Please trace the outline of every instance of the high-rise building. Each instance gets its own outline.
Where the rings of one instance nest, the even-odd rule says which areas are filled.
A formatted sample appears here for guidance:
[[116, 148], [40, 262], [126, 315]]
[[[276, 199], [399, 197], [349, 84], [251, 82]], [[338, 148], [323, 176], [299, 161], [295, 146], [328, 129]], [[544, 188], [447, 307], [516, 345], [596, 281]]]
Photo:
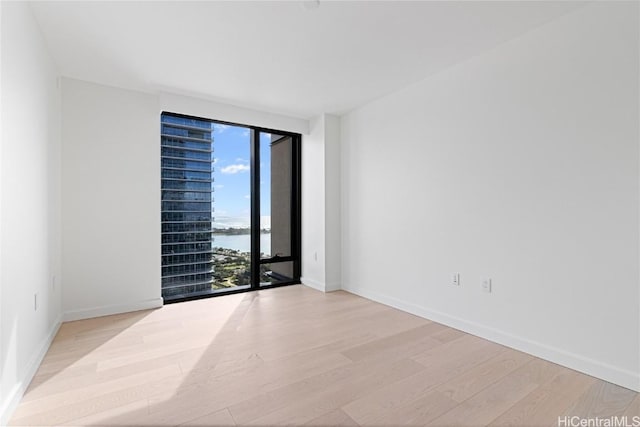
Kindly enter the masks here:
[[171, 299], [211, 291], [213, 284], [214, 261], [212, 228], [213, 216], [213, 131], [212, 122], [163, 113], [161, 121], [162, 220], [162, 294], [165, 299]]

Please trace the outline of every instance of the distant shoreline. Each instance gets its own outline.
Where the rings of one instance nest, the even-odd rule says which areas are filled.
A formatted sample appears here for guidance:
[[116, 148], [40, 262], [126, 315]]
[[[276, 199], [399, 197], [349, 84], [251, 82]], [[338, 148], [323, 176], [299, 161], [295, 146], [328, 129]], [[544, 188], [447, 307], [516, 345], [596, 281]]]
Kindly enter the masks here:
[[[251, 228], [213, 228], [211, 232], [215, 235], [246, 235], [251, 234]], [[260, 230], [260, 234], [270, 234], [272, 230], [264, 228]]]

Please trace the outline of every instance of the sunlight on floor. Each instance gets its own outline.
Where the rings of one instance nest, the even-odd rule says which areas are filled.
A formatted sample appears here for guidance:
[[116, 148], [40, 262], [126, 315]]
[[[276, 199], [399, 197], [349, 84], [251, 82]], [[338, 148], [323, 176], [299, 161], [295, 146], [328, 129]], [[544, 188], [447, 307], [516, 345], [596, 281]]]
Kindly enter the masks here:
[[[24, 396], [23, 402], [36, 401], [45, 394], [107, 380], [106, 386], [118, 387], [118, 378], [126, 376], [128, 384], [144, 384], [151, 380], [164, 379], [163, 394], [167, 399], [178, 393], [183, 380], [191, 374], [223, 328], [232, 326], [227, 323], [244, 299], [245, 295], [231, 295], [206, 302], [198, 301], [168, 305], [156, 310], [148, 310], [66, 323], [62, 325], [43, 362]], [[148, 403], [144, 398], [144, 404], [137, 402], [125, 406], [133, 409], [140, 405], [146, 407]], [[94, 390], [96, 395], [104, 393], [105, 383]], [[80, 397], [90, 397], [93, 393], [85, 388]], [[175, 355], [169, 360], [165, 357], [167, 353]]]

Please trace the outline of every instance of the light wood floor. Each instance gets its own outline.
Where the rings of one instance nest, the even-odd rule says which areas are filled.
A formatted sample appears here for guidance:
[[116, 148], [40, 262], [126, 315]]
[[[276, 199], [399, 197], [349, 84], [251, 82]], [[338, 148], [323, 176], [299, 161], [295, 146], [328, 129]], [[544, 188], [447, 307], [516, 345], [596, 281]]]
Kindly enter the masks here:
[[159, 309], [64, 323], [11, 421], [11, 425], [177, 425], [200, 426], [229, 425], [355, 425], [372, 426], [415, 425], [508, 425], [557, 426], [558, 416], [605, 417], [640, 415], [640, 399], [637, 393], [441, 325], [343, 292], [324, 294], [301, 285], [170, 305]]

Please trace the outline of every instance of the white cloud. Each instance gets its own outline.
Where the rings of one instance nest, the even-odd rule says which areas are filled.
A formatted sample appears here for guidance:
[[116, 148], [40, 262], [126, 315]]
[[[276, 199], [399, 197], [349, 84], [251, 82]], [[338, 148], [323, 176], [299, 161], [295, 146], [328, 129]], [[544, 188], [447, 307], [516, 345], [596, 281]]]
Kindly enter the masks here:
[[219, 189], [225, 188], [224, 187], [224, 185], [222, 184], [218, 184], [214, 185], [214, 188]]
[[250, 226], [250, 218], [248, 215], [244, 216], [224, 216], [216, 216], [215, 220], [213, 223], [213, 227], [218, 228], [246, 228]]
[[245, 137], [249, 136], [250, 132], [250, 130], [248, 129], [244, 129], [246, 130], [242, 131], [241, 136]]
[[230, 127], [230, 125], [214, 123], [213, 128], [214, 126], [214, 132], [222, 133]]
[[247, 160], [240, 157], [238, 157], [237, 159], [236, 157], [236, 162], [242, 162], [246, 163], [248, 162]]
[[250, 195], [246, 195], [244, 196], [246, 199], [250, 199]]
[[226, 174], [234, 174], [243, 172], [247, 172], [251, 169], [248, 165], [240, 164], [231, 164], [233, 165], [226, 166], [220, 169], [221, 173]]
[[[227, 212], [222, 213], [222, 211], [218, 212], [213, 223], [213, 227], [218, 228], [246, 228], [250, 227], [250, 221], [249, 210], [243, 211], [244, 215], [238, 216], [226, 216]], [[264, 228], [271, 229], [271, 216], [260, 216], [260, 228]]]

